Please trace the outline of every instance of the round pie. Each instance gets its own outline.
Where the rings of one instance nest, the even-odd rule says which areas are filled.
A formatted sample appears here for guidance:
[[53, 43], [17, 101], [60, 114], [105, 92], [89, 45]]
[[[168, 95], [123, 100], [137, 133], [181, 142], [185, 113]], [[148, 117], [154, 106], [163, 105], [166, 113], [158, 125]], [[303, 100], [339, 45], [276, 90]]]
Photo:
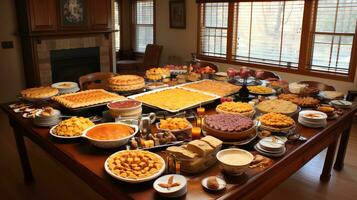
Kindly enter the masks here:
[[249, 118], [244, 116], [238, 115], [219, 113], [221, 114], [216, 114], [210, 115], [204, 118], [204, 123], [209, 127], [216, 130], [227, 132], [241, 132], [250, 129], [254, 125], [253, 121]]
[[48, 86], [42, 86], [44, 87], [39, 87], [29, 88], [21, 91], [21, 96], [25, 98], [34, 99], [44, 99], [49, 98], [58, 94], [59, 92], [60, 91], [56, 88], [55, 88]]
[[293, 119], [292, 118], [282, 114], [278, 113], [268, 113], [259, 117], [259, 121], [260, 121], [262, 125], [275, 128], [285, 128], [293, 126], [295, 123]]
[[262, 102], [257, 105], [257, 109], [262, 112], [264, 113], [268, 113], [272, 112], [286, 114], [288, 115], [294, 113], [298, 109], [297, 105], [289, 101], [278, 99], [274, 99], [270, 100], [267, 100]]
[[146, 71], [146, 77], [150, 80], [160, 80], [167, 77], [170, 77], [170, 69], [166, 68], [153, 68]]
[[114, 77], [113, 77], [108, 80], [109, 86], [109, 88], [113, 90], [114, 91], [128, 91], [137, 90], [142, 88], [145, 87], [145, 83], [144, 78], [141, 77], [136, 75], [119, 75]]

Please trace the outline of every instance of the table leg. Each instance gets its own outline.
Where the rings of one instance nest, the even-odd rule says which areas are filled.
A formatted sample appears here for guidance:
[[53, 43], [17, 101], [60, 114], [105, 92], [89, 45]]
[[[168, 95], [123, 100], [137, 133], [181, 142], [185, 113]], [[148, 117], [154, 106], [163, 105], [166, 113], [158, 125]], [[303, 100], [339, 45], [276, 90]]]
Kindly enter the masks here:
[[24, 176], [25, 183], [30, 183], [34, 181], [31, 168], [28, 156], [24, 139], [24, 137], [20, 132], [19, 130], [14, 129], [16, 143], [17, 149], [20, 159], [22, 169]]
[[328, 182], [330, 179], [331, 175], [331, 171], [335, 155], [336, 151], [336, 147], [337, 147], [338, 140], [337, 139], [331, 143], [328, 147], [325, 160], [323, 169], [322, 173], [320, 177], [320, 180], [324, 182]]
[[336, 159], [334, 166], [334, 170], [335, 169], [339, 171], [343, 169], [344, 165], [344, 161], [347, 148], [350, 134], [352, 124], [352, 120], [351, 122], [351, 126], [350, 124], [349, 128], [344, 131], [343, 132], [341, 136], [339, 147]]

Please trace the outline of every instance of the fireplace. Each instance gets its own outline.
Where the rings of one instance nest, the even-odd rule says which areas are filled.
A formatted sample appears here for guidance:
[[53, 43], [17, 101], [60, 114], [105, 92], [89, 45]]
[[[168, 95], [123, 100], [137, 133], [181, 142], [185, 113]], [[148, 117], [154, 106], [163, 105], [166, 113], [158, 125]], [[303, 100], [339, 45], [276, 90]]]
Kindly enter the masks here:
[[70, 49], [50, 50], [50, 57], [52, 77], [52, 82], [71, 81], [78, 82], [79, 77], [87, 74], [100, 71], [100, 53], [98, 47], [92, 47], [88, 48], [78, 48]]

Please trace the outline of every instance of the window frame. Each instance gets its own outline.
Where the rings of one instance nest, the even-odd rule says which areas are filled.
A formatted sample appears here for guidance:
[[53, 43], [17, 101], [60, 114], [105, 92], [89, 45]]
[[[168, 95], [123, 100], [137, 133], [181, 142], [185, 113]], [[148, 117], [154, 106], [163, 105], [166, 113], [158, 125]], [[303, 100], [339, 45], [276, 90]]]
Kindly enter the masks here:
[[[129, 2], [131, 2], [131, 33], [132, 31], [131, 46], [132, 48], [134, 53], [137, 55], [144, 55], [145, 52], [140, 52], [136, 51], [135, 47], [136, 45], [136, 25], [136, 2], [139, 1], [144, 1], [142, 0], [134, 0]], [[152, 24], [153, 30], [153, 44], [156, 44], [156, 0], [150, 0], [152, 1], [153, 1], [153, 26]]]
[[[120, 20], [118, 20], [120, 24], [119, 25], [120, 31], [119, 35], [120, 39], [119, 48], [118, 52], [115, 48], [114, 50], [116, 53], [117, 58], [118, 56], [118, 54], [121, 49], [123, 49], [123, 39], [122, 41], [123, 35], [123, 30], [122, 32], [123, 28], [123, 5], [122, 0], [114, 0], [113, 3], [113, 7], [115, 10], [114, 3], [115, 2], [117, 2], [119, 7], [119, 16], [118, 14], [119, 19]], [[117, 31], [116, 29], [115, 31]], [[113, 14], [114, 16], [114, 13]], [[115, 41], [114, 42], [115, 44]]]
[[298, 63], [298, 67], [296, 68], [283, 67], [278, 65], [263, 63], [257, 63], [240, 61], [232, 59], [232, 51], [236, 48], [233, 46], [236, 42], [234, 38], [233, 24], [235, 15], [234, 10], [235, 2], [226, 0], [229, 4], [227, 46], [227, 50], [226, 57], [219, 57], [203, 55], [201, 51], [201, 31], [204, 17], [201, 12], [202, 6], [209, 1], [200, 0], [202, 1], [198, 1], [198, 13], [197, 17], [198, 21], [197, 26], [197, 58], [199, 59], [216, 62], [229, 64], [238, 65], [267, 70], [298, 74], [316, 77], [336, 80], [350, 82], [354, 81], [357, 65], [357, 21], [352, 46], [349, 70], [349, 74], [342, 74], [331, 72], [315, 71], [309, 68], [312, 60], [313, 41], [314, 37], [318, 4], [318, 0], [305, 0], [302, 24], [301, 38]]

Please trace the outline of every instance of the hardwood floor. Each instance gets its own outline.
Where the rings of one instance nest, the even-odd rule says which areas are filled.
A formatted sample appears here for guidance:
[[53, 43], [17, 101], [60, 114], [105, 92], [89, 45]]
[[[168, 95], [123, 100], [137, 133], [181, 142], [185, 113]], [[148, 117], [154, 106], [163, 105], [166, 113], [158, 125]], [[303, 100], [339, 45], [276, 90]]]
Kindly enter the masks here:
[[[33, 172], [35, 179], [35, 183], [28, 185], [24, 184], [14, 140], [11, 130], [6, 117], [3, 113], [0, 113], [0, 183], [1, 199], [34, 199], [38, 200], [47, 199], [82, 199], [91, 200], [103, 198], [94, 191], [91, 188], [58, 162], [49, 156], [36, 145], [30, 141], [26, 140]], [[331, 179], [329, 183], [321, 183], [319, 180], [325, 154], [325, 150], [308, 163], [300, 170], [280, 185], [264, 198], [264, 200], [274, 200], [281, 199], [298, 200], [302, 199], [306, 200], [321, 199], [336, 199], [345, 200], [354, 199], [357, 195], [357, 123], [354, 123], [352, 130], [344, 168], [341, 172], [333, 171]]]

